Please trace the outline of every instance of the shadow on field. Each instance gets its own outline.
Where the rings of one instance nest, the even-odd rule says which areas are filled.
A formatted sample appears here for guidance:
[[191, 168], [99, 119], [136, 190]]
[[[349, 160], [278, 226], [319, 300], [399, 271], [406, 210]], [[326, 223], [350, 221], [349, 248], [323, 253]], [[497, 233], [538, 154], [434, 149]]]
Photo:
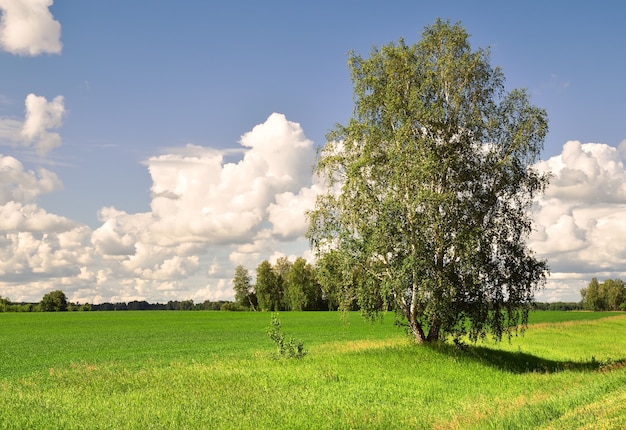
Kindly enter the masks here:
[[521, 352], [506, 351], [479, 346], [469, 345], [460, 346], [449, 344], [439, 344], [430, 346], [440, 353], [460, 359], [473, 360], [500, 370], [518, 374], [529, 373], [553, 373], [567, 370], [583, 372], [596, 371], [608, 371], [626, 366], [626, 359], [614, 360], [610, 358], [603, 360], [598, 360], [594, 357], [588, 361], [556, 361]]

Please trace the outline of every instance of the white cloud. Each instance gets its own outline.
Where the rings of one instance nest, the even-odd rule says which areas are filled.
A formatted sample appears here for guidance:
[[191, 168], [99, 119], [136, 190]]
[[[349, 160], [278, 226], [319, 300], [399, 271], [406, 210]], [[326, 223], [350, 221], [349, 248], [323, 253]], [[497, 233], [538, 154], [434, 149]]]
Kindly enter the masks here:
[[73, 284], [69, 280], [84, 278], [86, 267], [93, 263], [93, 253], [89, 241], [90, 229], [64, 217], [46, 211], [33, 202], [40, 195], [58, 189], [61, 185], [59, 179], [51, 172], [41, 168], [38, 174], [24, 169], [22, 164], [14, 158], [0, 155], [0, 290], [2, 295], [19, 300], [41, 298], [46, 292], [64, 285]]
[[576, 140], [565, 143], [561, 154], [536, 164], [539, 170], [553, 173], [553, 177], [544, 197], [537, 202], [535, 231], [531, 238], [531, 246], [542, 257], [548, 259], [552, 274], [546, 290], [539, 297], [580, 301], [579, 290], [593, 277], [624, 277], [623, 271], [626, 266], [626, 180], [626, 174], [620, 150], [605, 144], [590, 143], [582, 144]]
[[25, 118], [23, 122], [13, 118], [0, 118], [0, 145], [15, 147], [20, 146], [34, 148], [39, 155], [44, 155], [54, 148], [60, 146], [62, 142], [60, 135], [55, 130], [61, 127], [66, 113], [63, 96], [57, 96], [50, 102], [44, 97], [30, 93], [25, 99]]
[[93, 246], [109, 270], [101, 284], [118, 283], [125, 286], [117, 296], [132, 297], [136, 296], [182, 298], [187, 294], [198, 298], [198, 292], [217, 287], [207, 298], [232, 298], [230, 283], [236, 264], [244, 264], [252, 269], [262, 260], [286, 247], [305, 231], [303, 210], [310, 207], [316, 196], [311, 183], [311, 168], [314, 157], [313, 143], [305, 137], [299, 124], [288, 121], [284, 115], [272, 114], [266, 121], [241, 137], [243, 149], [240, 162], [224, 162], [224, 152], [192, 145], [183, 148], [171, 149], [165, 154], [149, 158], [146, 162], [153, 181], [151, 212], [131, 214], [111, 208], [103, 208], [99, 214], [103, 223], [91, 236]]
[[[62, 188], [59, 177], [45, 169], [29, 171], [16, 158], [0, 156], [0, 293], [14, 300], [38, 300], [50, 289], [62, 288], [71, 300], [85, 302], [148, 300], [153, 302], [191, 298], [197, 301], [227, 299], [233, 296], [231, 282], [236, 264], [242, 263], [253, 271], [260, 261], [279, 255], [299, 256], [306, 250], [304, 210], [312, 207], [317, 189], [312, 183], [311, 169], [314, 158], [313, 143], [306, 138], [299, 124], [287, 120], [284, 115], [272, 114], [267, 120], [242, 136], [240, 149], [223, 151], [193, 145], [169, 150], [164, 154], [150, 158], [145, 162], [152, 178], [151, 211], [143, 213], [128, 213], [112, 207], [103, 207], [98, 214], [102, 224], [93, 231], [64, 217], [50, 213], [37, 205], [38, 196]], [[28, 144], [43, 151], [51, 148], [60, 141], [52, 131], [60, 126], [64, 115], [62, 97], [49, 102], [45, 98], [29, 95], [26, 100], [26, 119], [23, 123], [0, 120], [14, 144]], [[225, 162], [225, 154], [240, 156], [239, 162]]]
[[0, 48], [12, 54], [35, 56], [44, 53], [59, 54], [63, 48], [60, 40], [61, 32], [61, 24], [52, 17], [49, 7], [53, 5], [53, 0], [0, 0]]
[[302, 188], [298, 194], [287, 192], [276, 195], [275, 203], [271, 203], [268, 208], [268, 218], [273, 227], [273, 233], [285, 240], [292, 240], [304, 236], [308, 228], [308, 224], [305, 215], [306, 211], [314, 209], [316, 198], [322, 191], [316, 184], [315, 186]]
[[48, 102], [45, 97], [28, 94], [25, 101], [26, 111], [26, 116], [21, 133], [27, 146], [34, 146], [38, 153], [43, 154], [48, 152], [52, 149], [61, 145], [61, 138], [59, 134], [50, 130], [58, 129], [62, 125], [62, 121], [65, 114], [64, 102], [64, 98], [60, 96], [55, 97], [52, 101]]
[[[183, 241], [197, 241], [214, 244], [246, 242], [269, 221], [267, 209], [281, 193], [297, 193], [311, 183], [311, 167], [314, 156], [313, 143], [305, 137], [299, 124], [288, 121], [282, 114], [272, 114], [265, 123], [258, 125], [241, 137], [241, 144], [248, 149], [239, 163], [224, 163], [222, 154], [213, 150], [195, 147], [187, 148], [187, 154], [170, 154], [150, 158], [147, 162], [153, 181], [152, 191], [153, 195], [152, 212], [155, 220], [151, 230], [160, 244], [171, 244]], [[194, 149], [194, 155], [189, 155], [189, 149]]]
[[4, 156], [0, 154], [0, 205], [5, 204], [11, 201], [25, 203], [34, 201], [39, 195], [51, 192], [62, 188], [62, 184], [57, 175], [48, 170], [41, 168], [36, 172], [29, 170], [25, 170], [23, 164], [15, 158], [10, 156]]

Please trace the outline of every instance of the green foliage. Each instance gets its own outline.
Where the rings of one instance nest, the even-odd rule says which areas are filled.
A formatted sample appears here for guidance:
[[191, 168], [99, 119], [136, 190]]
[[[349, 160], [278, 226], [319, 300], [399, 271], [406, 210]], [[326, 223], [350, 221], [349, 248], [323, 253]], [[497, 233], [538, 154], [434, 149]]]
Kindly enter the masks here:
[[326, 297], [318, 280], [315, 268], [309, 264], [302, 258], [297, 258], [293, 263], [284, 257], [280, 257], [273, 266], [267, 261], [260, 262], [256, 272], [257, 278], [255, 292], [259, 308], [265, 311], [273, 311], [292, 310], [296, 311], [311, 310], [327, 310], [328, 306]]
[[259, 308], [264, 311], [276, 311], [280, 310], [281, 300], [281, 293], [279, 290], [279, 284], [271, 264], [266, 259], [256, 268], [256, 292]]
[[226, 302], [221, 305], [220, 310], [223, 311], [245, 311], [249, 310], [249, 308], [238, 303], [228, 302]]
[[315, 269], [303, 258], [297, 258], [290, 268], [287, 277], [285, 296], [288, 309], [296, 311], [309, 310], [322, 310], [327, 308], [323, 296], [322, 290], [316, 278]]
[[283, 358], [296, 359], [301, 359], [307, 354], [302, 341], [291, 338], [287, 341], [284, 334], [281, 329], [281, 324], [277, 314], [272, 314], [270, 326], [268, 329], [268, 335], [275, 344], [276, 346], [276, 352], [273, 356], [277, 359]]
[[622, 280], [618, 279], [608, 279], [601, 283], [598, 282], [597, 278], [593, 278], [590, 282], [587, 288], [583, 288], [580, 292], [582, 297], [582, 302], [585, 309], [596, 311], [611, 311], [626, 310], [626, 286]]
[[8, 312], [10, 309], [11, 303], [9, 299], [7, 298], [3, 298], [1, 295], [0, 298], [0, 312]]
[[68, 310], [68, 304], [66, 296], [61, 290], [56, 290], [51, 292], [44, 295], [39, 305], [40, 311], [47, 312], [64, 311]]
[[288, 310], [288, 301], [286, 295], [288, 276], [293, 264], [287, 257], [279, 257], [272, 268], [275, 275], [276, 285], [275, 290], [277, 306], [274, 310], [276, 311], [281, 310]]
[[256, 309], [256, 299], [251, 282], [251, 277], [247, 269], [245, 269], [242, 265], [238, 265], [235, 270], [235, 275], [233, 281], [233, 287], [235, 294], [235, 303], [241, 307], [245, 307], [254, 310]]
[[540, 153], [547, 130], [546, 112], [531, 105], [524, 90], [505, 91], [502, 70], [490, 66], [488, 50], [471, 50], [468, 34], [460, 25], [439, 21], [425, 29], [421, 42], [410, 46], [401, 41], [372, 50], [368, 59], [352, 52], [348, 61], [354, 87], [355, 112], [347, 125], [337, 125], [319, 155], [316, 171], [329, 187], [309, 214], [309, 238], [323, 266], [320, 282], [338, 305], [349, 306], [354, 300], [369, 317], [392, 306], [406, 317], [412, 333], [420, 343], [468, 334], [474, 342], [490, 333], [497, 339], [512, 335], [520, 324], [524, 326], [536, 290], [544, 283], [548, 264], [537, 259], [526, 244], [533, 225], [530, 213], [533, 199], [544, 191], [548, 178], [532, 168]]
[[583, 310], [583, 305], [579, 302], [549, 302], [547, 303], [543, 302], [538, 302], [533, 305], [533, 309], [538, 310], [566, 311]]

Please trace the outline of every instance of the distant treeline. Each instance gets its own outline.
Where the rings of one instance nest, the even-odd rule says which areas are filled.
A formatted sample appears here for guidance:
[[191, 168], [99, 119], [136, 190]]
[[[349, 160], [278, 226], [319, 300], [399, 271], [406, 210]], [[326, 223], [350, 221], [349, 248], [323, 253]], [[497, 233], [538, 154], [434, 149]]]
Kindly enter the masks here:
[[220, 310], [231, 311], [244, 309], [238, 309], [234, 302], [230, 301], [205, 301], [201, 303], [194, 303], [193, 300], [184, 300], [182, 301], [169, 301], [166, 303], [150, 303], [146, 301], [133, 301], [126, 303], [122, 302], [114, 303], [106, 303], [91, 305], [92, 311], [123, 311], [127, 310], [131, 311], [140, 310], [176, 310], [189, 311], [212, 310]]
[[[119, 302], [113, 303], [107, 302], [100, 304], [89, 304], [67, 303], [66, 309], [58, 309], [62, 311], [126, 311], [149, 310], [200, 311], [206, 310], [215, 311], [248, 311], [252, 309], [243, 307], [232, 301], [226, 301], [222, 300], [216, 301], [205, 301], [201, 303], [194, 303], [193, 300], [184, 300], [182, 301], [169, 301], [166, 303], [150, 303], [146, 301]], [[40, 307], [40, 303], [20, 302], [15, 303], [0, 297], [0, 312], [39, 312], [44, 310]], [[535, 303], [534, 309], [539, 310], [568, 311], [585, 309], [583, 304], [574, 302], [565, 302], [543, 303]]]
[[[64, 299], [65, 295], [60, 291], [55, 291], [46, 295], [42, 301], [38, 303], [24, 302], [12, 302], [6, 298], [0, 297], [0, 312], [35, 312], [58, 311], [125, 311], [148, 310], [168, 310], [199, 311], [203, 310], [222, 311], [248, 310], [235, 304], [234, 302], [225, 300], [213, 301], [208, 300], [201, 303], [194, 303], [193, 300], [173, 301], [169, 301], [166, 303], [150, 303], [146, 301], [139, 301], [93, 304], [86, 303], [82, 304], [68, 302]], [[52, 297], [52, 302], [48, 299]]]
[[597, 278], [593, 278], [588, 285], [587, 288], [583, 288], [580, 292], [582, 297], [582, 304], [585, 309], [596, 311], [626, 311], [626, 283], [620, 279], [607, 279], [602, 282], [598, 282]]
[[547, 311], [545, 310], [556, 311], [566, 311], [583, 310], [584, 308], [582, 303], [578, 302], [551, 302], [547, 303], [537, 302], [534, 306], [534, 310], [540, 310]]

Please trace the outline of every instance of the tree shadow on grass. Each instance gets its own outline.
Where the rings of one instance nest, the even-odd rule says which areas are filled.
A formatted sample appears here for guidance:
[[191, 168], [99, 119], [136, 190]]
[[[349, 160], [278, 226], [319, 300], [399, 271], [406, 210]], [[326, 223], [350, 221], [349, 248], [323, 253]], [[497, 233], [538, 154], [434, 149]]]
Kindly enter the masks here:
[[548, 359], [522, 352], [507, 351], [474, 345], [459, 345], [444, 343], [430, 345], [430, 347], [447, 356], [453, 356], [457, 359], [466, 359], [482, 363], [500, 370], [517, 374], [532, 373], [554, 373], [568, 370], [581, 372], [604, 371], [609, 371], [626, 366], [626, 357], [615, 360], [610, 358], [599, 360], [594, 357], [587, 361], [560, 361]]

